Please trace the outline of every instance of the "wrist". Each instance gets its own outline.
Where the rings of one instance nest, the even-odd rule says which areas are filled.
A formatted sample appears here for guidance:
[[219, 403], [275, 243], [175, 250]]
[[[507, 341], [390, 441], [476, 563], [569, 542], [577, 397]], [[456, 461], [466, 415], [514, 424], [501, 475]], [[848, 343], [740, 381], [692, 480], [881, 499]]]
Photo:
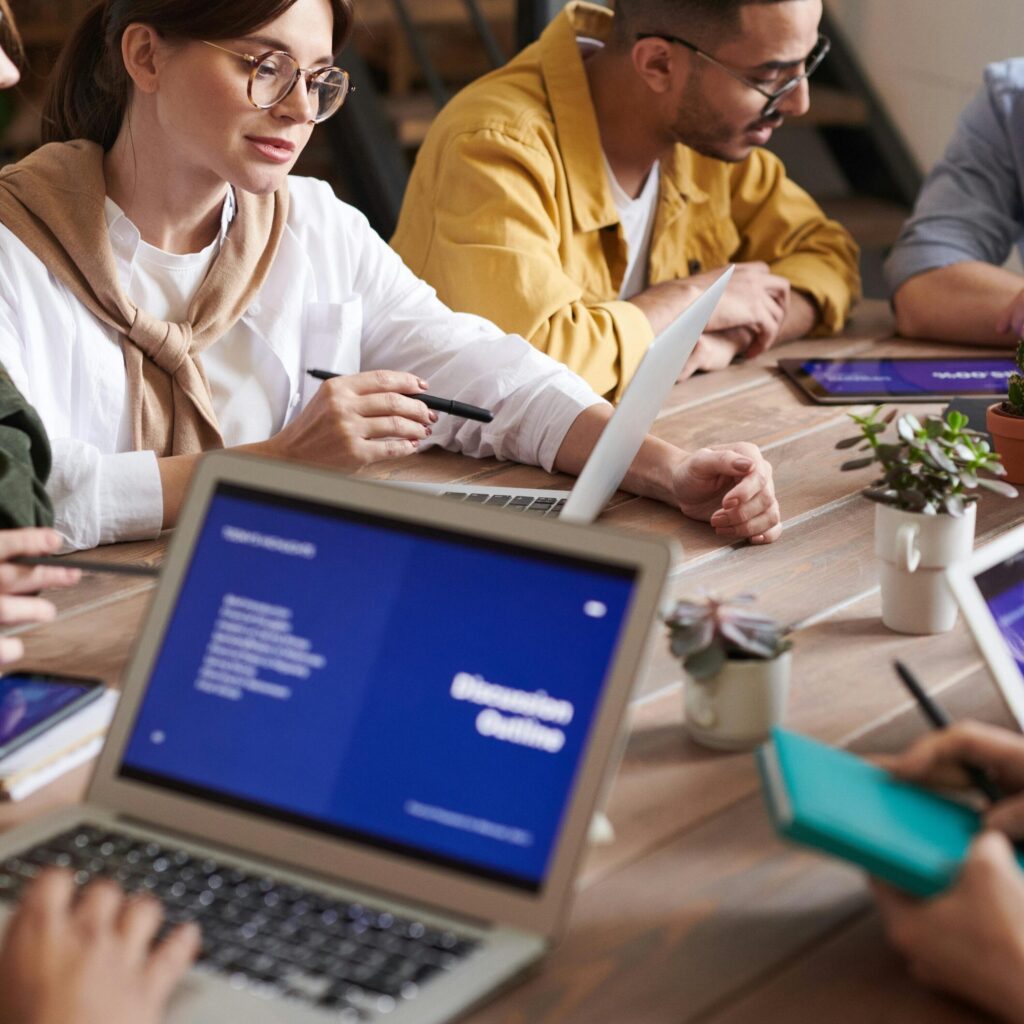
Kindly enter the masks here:
[[642, 445], [623, 482], [623, 488], [637, 495], [650, 498], [674, 506], [677, 502], [675, 482], [679, 468], [689, 457], [689, 453], [665, 441], [649, 436]]

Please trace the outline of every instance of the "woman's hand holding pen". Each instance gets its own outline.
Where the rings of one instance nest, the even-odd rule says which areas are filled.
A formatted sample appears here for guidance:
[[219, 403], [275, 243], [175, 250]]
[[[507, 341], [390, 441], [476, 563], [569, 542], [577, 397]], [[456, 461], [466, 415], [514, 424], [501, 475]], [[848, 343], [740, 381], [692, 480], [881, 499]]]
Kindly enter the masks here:
[[[0, 530], [0, 625], [50, 621], [55, 615], [54, 606], [47, 600], [32, 595], [41, 590], [72, 586], [80, 580], [80, 574], [77, 570], [53, 567], [26, 567], [10, 564], [9, 560], [18, 556], [39, 556], [52, 554], [60, 548], [61, 538], [54, 530], [39, 528]], [[23, 644], [17, 637], [2, 637], [0, 641], [0, 666], [19, 659], [23, 653]]]
[[416, 452], [420, 442], [430, 436], [439, 415], [414, 399], [415, 394], [427, 391], [427, 384], [415, 375], [397, 371], [377, 370], [339, 377], [323, 382], [307, 406], [276, 435], [265, 442], [250, 446], [249, 450], [273, 457], [347, 470], [355, 470], [382, 460], [406, 456]]
[[1009, 1021], [1024, 1022], [1024, 989], [1019, 982], [1024, 973], [1024, 877], [1009, 839], [1024, 838], [1024, 738], [1007, 730], [967, 720], [926, 735], [902, 754], [874, 759], [902, 780], [942, 789], [978, 790], [967, 766], [979, 769], [1006, 795], [983, 812], [987, 829], [974, 842], [957, 882], [943, 894], [928, 900], [917, 900], [881, 882], [872, 883], [889, 940], [906, 959], [911, 973], [923, 984], [964, 997]]
[[902, 754], [876, 759], [882, 766], [901, 779], [938, 789], [973, 789], [974, 783], [964, 765], [980, 768], [1006, 797], [984, 811], [985, 826], [1005, 832], [1011, 839], [1024, 839], [1024, 738], [1007, 730], [975, 721], [963, 721], [924, 736]]

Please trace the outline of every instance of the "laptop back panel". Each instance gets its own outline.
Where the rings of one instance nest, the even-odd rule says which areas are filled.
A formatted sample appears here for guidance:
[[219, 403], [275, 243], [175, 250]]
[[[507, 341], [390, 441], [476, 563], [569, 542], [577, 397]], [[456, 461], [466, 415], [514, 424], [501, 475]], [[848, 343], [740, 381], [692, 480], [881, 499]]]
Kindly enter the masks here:
[[730, 267], [669, 326], [657, 337], [643, 358], [612, 418], [600, 437], [560, 513], [562, 519], [578, 522], [591, 522], [596, 519], [621, 483], [671, 390], [698, 342], [733, 273]]
[[89, 797], [126, 813], [399, 897], [428, 900], [449, 911], [546, 933], [557, 926], [656, 604], [668, 558], [661, 544], [617, 537], [614, 545], [586, 530], [525, 522], [442, 505], [428, 498], [302, 469], [274, 468], [274, 487], [262, 484], [266, 463], [220, 455], [203, 467], [127, 680], [125, 698]]

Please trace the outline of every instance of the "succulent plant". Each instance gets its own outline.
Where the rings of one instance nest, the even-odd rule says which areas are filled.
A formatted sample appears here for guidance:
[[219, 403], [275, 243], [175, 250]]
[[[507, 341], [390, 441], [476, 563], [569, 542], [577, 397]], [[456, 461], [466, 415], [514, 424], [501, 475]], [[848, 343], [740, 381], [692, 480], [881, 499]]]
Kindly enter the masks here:
[[707, 679], [717, 674], [727, 659], [754, 660], [771, 660], [791, 648], [790, 630], [769, 617], [755, 612], [746, 607], [754, 601], [753, 595], [745, 594], [725, 601], [710, 596], [703, 601], [681, 600], [662, 616], [669, 634], [671, 652], [682, 660], [686, 670], [694, 679]]
[[[944, 417], [929, 415], [922, 422], [910, 412], [898, 417], [895, 409], [880, 420], [881, 406], [864, 415], [850, 414], [862, 433], [837, 443], [837, 449], [849, 449], [861, 444], [860, 451], [871, 453], [848, 461], [840, 467], [844, 471], [861, 469], [878, 462], [884, 473], [862, 492], [871, 500], [903, 510], [931, 515], [943, 513], [956, 517], [961, 516], [966, 506], [979, 500], [978, 488], [984, 488], [1007, 497], [1016, 497], [1018, 492], [1013, 486], [997, 478], [1006, 474], [999, 458], [982, 433], [967, 428], [967, 417], [955, 410], [948, 410]], [[895, 420], [896, 438], [891, 441], [882, 440], [886, 429]]]
[[1008, 398], [1003, 404], [1003, 411], [1019, 416], [1024, 416], [1024, 337], [1018, 343], [1015, 355], [1017, 371], [1011, 375], [1008, 381]]

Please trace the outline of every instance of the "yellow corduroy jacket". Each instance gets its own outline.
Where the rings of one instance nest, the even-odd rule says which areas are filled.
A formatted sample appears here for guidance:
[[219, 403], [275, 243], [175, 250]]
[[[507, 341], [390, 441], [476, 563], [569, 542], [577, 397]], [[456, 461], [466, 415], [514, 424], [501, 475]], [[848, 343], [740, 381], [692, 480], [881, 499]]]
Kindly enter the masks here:
[[[456, 310], [477, 314], [525, 338], [584, 377], [599, 394], [618, 399], [654, 336], [648, 319], [635, 304], [617, 299], [627, 264], [627, 246], [605, 170], [597, 122], [576, 36], [605, 39], [611, 30], [611, 11], [578, 1], [569, 5], [535, 42], [504, 67], [468, 86], [440, 112], [419, 152], [392, 244], [412, 270], [435, 287], [441, 299]], [[858, 249], [847, 232], [790, 180], [778, 158], [759, 148], [741, 163], [728, 164], [679, 145], [661, 165], [660, 193], [647, 275], [651, 285], [739, 261], [764, 261], [818, 305], [821, 335], [840, 331], [859, 292]]]

